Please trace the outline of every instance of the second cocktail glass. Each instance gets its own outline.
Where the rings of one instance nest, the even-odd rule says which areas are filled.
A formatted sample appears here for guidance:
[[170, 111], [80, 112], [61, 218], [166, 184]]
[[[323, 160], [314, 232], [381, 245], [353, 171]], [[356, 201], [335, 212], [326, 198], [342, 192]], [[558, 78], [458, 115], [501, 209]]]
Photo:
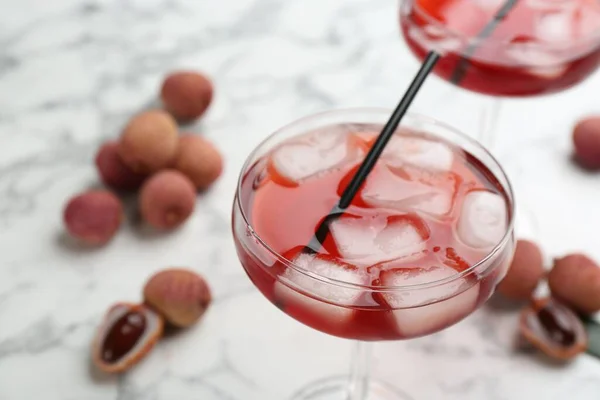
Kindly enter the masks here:
[[[434, 71], [441, 78], [469, 91], [485, 94], [488, 98], [482, 113], [482, 127], [479, 140], [489, 148], [493, 141], [498, 115], [500, 98], [533, 96], [561, 92], [583, 81], [599, 68], [600, 62], [600, 0], [400, 0], [400, 24], [402, 33], [410, 49], [419, 59], [423, 59], [429, 51], [435, 50], [442, 55]], [[512, 6], [507, 14], [497, 23], [490, 25], [490, 21], [508, 6]]]
[[327, 378], [309, 384], [297, 392], [295, 400], [388, 400], [409, 399], [398, 387], [369, 377], [370, 342], [409, 339], [434, 333], [453, 325], [473, 312], [489, 298], [509, 266], [514, 250], [513, 220], [514, 210], [512, 189], [502, 169], [490, 154], [476, 142], [447, 125], [423, 116], [408, 114], [346, 213], [329, 225], [329, 234], [320, 247], [308, 252], [304, 250], [322, 219], [328, 214], [392, 111], [377, 109], [352, 109], [317, 114], [292, 123], [271, 135], [252, 152], [242, 169], [233, 208], [233, 232], [239, 258], [249, 277], [266, 298], [291, 317], [317, 330], [342, 338], [355, 340], [357, 344], [353, 364], [347, 377]]

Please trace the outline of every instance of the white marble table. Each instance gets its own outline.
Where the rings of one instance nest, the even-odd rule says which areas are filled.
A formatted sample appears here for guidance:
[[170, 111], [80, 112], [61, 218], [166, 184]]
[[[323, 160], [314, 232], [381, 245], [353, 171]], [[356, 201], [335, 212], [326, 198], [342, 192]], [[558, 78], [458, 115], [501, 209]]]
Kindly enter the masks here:
[[[235, 254], [230, 231], [230, 211], [237, 175], [247, 153], [276, 127], [312, 112], [347, 106], [393, 106], [418, 66], [397, 34], [396, 1], [346, 0], [228, 0], [223, 2], [171, 0], [0, 0], [0, 400], [156, 400], [179, 399], [226, 400], [285, 400], [303, 384], [328, 374], [344, 372], [351, 343], [317, 333], [288, 318], [260, 296], [243, 273]], [[185, 227], [170, 235], [142, 234], [128, 224], [105, 250], [87, 251], [67, 245], [60, 220], [63, 203], [73, 194], [97, 183], [92, 157], [100, 142], [117, 135], [126, 118], [153, 101], [164, 72], [180, 67], [198, 68], [213, 76], [217, 98], [205, 119], [191, 128], [216, 142], [226, 157], [226, 172], [210, 192], [198, 198], [197, 212]], [[416, 399], [505, 400], [549, 399], [594, 400], [600, 396], [600, 361], [584, 355], [568, 366], [549, 365], [537, 356], [516, 352], [512, 346], [516, 315], [485, 308], [451, 329], [421, 340], [378, 345], [374, 372], [395, 382]], [[494, 151], [512, 179], [523, 215], [535, 215], [535, 223], [519, 233], [539, 239], [550, 257], [580, 249], [600, 259], [597, 228], [600, 224], [600, 174], [585, 174], [570, 163], [570, 129], [578, 117], [600, 109], [600, 73], [582, 85], [556, 97], [504, 102]], [[117, 301], [138, 301], [142, 282], [155, 270], [172, 265], [191, 267], [208, 277], [217, 299], [202, 324], [164, 342], [139, 366], [121, 377], [104, 376], [90, 368], [89, 347], [96, 325], [108, 306]], [[477, 132], [480, 97], [463, 94], [435, 78], [429, 80], [413, 109], [440, 117], [470, 132]]]

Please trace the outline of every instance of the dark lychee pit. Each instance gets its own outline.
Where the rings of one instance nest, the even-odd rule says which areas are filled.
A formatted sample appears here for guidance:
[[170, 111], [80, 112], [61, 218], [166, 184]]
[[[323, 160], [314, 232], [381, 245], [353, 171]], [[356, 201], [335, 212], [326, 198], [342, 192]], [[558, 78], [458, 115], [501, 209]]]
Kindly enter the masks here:
[[535, 302], [526, 317], [526, 324], [532, 333], [549, 346], [567, 350], [577, 345], [585, 334], [582, 324], [578, 316], [565, 306], [555, 300], [551, 300], [544, 302]]
[[545, 332], [553, 342], [559, 344], [564, 347], [572, 346], [576, 341], [576, 333], [570, 321], [570, 317], [564, 313], [561, 309], [556, 307], [550, 303], [538, 311], [536, 315]]
[[142, 311], [129, 311], [116, 320], [108, 331], [101, 347], [101, 360], [110, 364], [118, 362], [130, 352], [144, 335], [147, 324], [146, 317]]

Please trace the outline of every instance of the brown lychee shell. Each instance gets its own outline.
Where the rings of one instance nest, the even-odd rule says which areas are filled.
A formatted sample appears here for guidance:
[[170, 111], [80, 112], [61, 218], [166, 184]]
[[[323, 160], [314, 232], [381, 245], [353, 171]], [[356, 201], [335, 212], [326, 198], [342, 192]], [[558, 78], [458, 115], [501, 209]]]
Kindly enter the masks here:
[[191, 326], [199, 320], [204, 314], [211, 302], [212, 298], [209, 287], [205, 280], [201, 276], [194, 272], [186, 269], [176, 268], [161, 271], [152, 276], [145, 285], [143, 292], [145, 302], [163, 316], [167, 322], [177, 327], [183, 328]]
[[[570, 360], [587, 349], [588, 343], [588, 337], [585, 328], [577, 315], [567, 307], [556, 300], [551, 298], [544, 298], [542, 299], [533, 299], [531, 305], [522, 310], [520, 318], [519, 329], [522, 336], [535, 347], [540, 350], [548, 356], [557, 360], [566, 361]], [[529, 321], [531, 314], [536, 313], [550, 303], [548, 302], [553, 302], [555, 306], [560, 307], [563, 312], [568, 315], [576, 330], [576, 342], [569, 347], [564, 347], [555, 344], [549, 343], [549, 340], [542, 337], [530, 326]]]
[[173, 229], [181, 225], [188, 219], [195, 209], [196, 199], [197, 194], [194, 186], [190, 179], [180, 172], [176, 170], [167, 169], [159, 172], [148, 179], [142, 186], [139, 196], [138, 202], [141, 215], [145, 221], [155, 228], [160, 229]]
[[[120, 373], [129, 369], [139, 362], [149, 353], [163, 334], [164, 326], [164, 322], [163, 317], [144, 305], [142, 304], [137, 304], [121, 302], [115, 304], [107, 311], [94, 339], [92, 346], [92, 362], [101, 370], [108, 373]], [[134, 352], [125, 356], [120, 360], [115, 363], [111, 364], [104, 362], [101, 356], [102, 346], [105, 336], [109, 330], [110, 326], [109, 324], [115, 321], [110, 317], [121, 308], [126, 312], [133, 311], [143, 311], [148, 321], [148, 316], [153, 317], [156, 324], [152, 332], [145, 332], [141, 340], [145, 340], [142, 345], [137, 344]]]
[[90, 245], [103, 245], [109, 242], [117, 232], [124, 218], [124, 211], [122, 202], [116, 195], [109, 191], [105, 190], [91, 190], [75, 196], [68, 201], [63, 211], [63, 221], [70, 235], [79, 240]]
[[209, 106], [213, 97], [213, 87], [211, 81], [204, 75], [200, 73], [191, 71], [179, 71], [173, 73], [166, 77], [161, 88], [161, 98], [166, 109], [170, 113], [178, 120], [186, 122], [202, 116]]
[[95, 158], [95, 164], [100, 178], [104, 184], [118, 190], [134, 190], [140, 187], [146, 176], [145, 174], [138, 174], [134, 172], [123, 162], [118, 154], [118, 149], [119, 145], [117, 141], [108, 141], [101, 146], [98, 151]]
[[529, 299], [536, 288], [539, 282], [544, 278], [545, 272], [543, 265], [543, 257], [539, 248], [535, 243], [525, 240], [519, 240], [517, 243], [514, 256], [512, 262], [506, 275], [498, 286], [497, 291], [507, 298], [517, 300], [525, 300]]
[[221, 175], [223, 168], [223, 161], [220, 153], [212, 143], [201, 137], [189, 134], [180, 136], [178, 152], [174, 164], [174, 168], [180, 171], [190, 179], [198, 190], [205, 190]]
[[167, 113], [161, 110], [152, 110], [138, 114], [131, 119], [122, 132], [118, 149], [118, 154], [122, 161], [134, 172], [140, 174], [146, 174], [153, 173], [170, 165], [176, 155], [178, 143], [178, 128], [175, 120]]
[[575, 157], [576, 161], [583, 167], [592, 170], [596, 170], [600, 168], [600, 116], [598, 116], [585, 118], [578, 122], [574, 129], [572, 138], [573, 142]]
[[548, 284], [553, 295], [579, 312], [586, 314], [590, 314], [600, 311], [600, 268], [595, 262], [585, 255], [581, 254], [572, 254], [555, 260], [554, 265], [548, 276]]

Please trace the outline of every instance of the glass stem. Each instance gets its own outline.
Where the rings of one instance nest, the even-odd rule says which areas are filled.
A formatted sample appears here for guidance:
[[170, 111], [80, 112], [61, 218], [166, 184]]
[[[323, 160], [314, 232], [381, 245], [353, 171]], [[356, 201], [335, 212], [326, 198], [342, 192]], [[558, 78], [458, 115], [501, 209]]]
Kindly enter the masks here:
[[345, 400], [365, 400], [367, 395], [369, 383], [369, 371], [372, 352], [372, 343], [360, 341], [356, 341], [351, 362], [350, 377], [348, 388], [348, 394]]
[[[482, 99], [483, 103], [481, 111], [479, 134], [478, 141], [489, 151], [494, 153], [496, 141], [496, 136], [498, 132], [498, 124], [501, 111], [502, 99], [498, 97], [488, 97]], [[539, 236], [539, 223], [532, 208], [528, 206], [526, 200], [519, 200], [516, 207], [515, 231], [519, 237], [535, 239]]]
[[491, 152], [494, 148], [497, 130], [502, 102], [501, 98], [495, 97], [484, 98], [481, 113], [478, 141]]

